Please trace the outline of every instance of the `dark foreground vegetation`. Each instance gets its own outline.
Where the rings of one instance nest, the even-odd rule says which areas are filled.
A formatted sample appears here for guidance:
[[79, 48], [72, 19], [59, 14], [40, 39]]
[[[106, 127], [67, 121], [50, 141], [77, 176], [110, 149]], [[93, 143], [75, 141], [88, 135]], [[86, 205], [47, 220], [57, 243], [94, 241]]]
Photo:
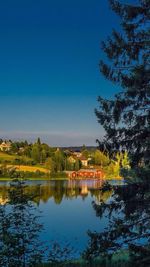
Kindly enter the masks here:
[[108, 64], [102, 61], [100, 63], [100, 69], [104, 76], [113, 83], [119, 85], [123, 90], [119, 93], [115, 95], [114, 99], [108, 99], [98, 98], [99, 108], [95, 111], [99, 122], [107, 132], [103, 141], [99, 140], [98, 142], [101, 150], [109, 152], [110, 154], [119, 151], [127, 151], [131, 160], [131, 170], [122, 170], [124, 176], [127, 181], [127, 185], [114, 188], [114, 201], [107, 203], [101, 203], [101, 205], [93, 204], [96, 214], [101, 218], [106, 211], [110, 221], [108, 226], [103, 233], [89, 232], [90, 241], [87, 249], [84, 254], [85, 259], [91, 261], [101, 256], [112, 258], [115, 252], [119, 252], [125, 249], [128, 251], [128, 266], [150, 266], [150, 168], [150, 0], [140, 0], [131, 4], [123, 3], [126, 1], [109, 0], [112, 10], [121, 18], [121, 32], [113, 30], [112, 34], [107, 41], [102, 43], [102, 48], [108, 59]]

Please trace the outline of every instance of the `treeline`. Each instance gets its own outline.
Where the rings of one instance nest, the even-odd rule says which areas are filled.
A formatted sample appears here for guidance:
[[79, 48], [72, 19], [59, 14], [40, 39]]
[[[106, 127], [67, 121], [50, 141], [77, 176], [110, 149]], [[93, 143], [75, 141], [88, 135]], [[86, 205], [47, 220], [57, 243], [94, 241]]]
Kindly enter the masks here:
[[[27, 157], [25, 163], [27, 163], [33, 165], [37, 164], [38, 163], [44, 163], [48, 157], [49, 157], [53, 154], [56, 149], [57, 148], [53, 148], [46, 144], [41, 142], [40, 138], [39, 137], [35, 143], [28, 143], [25, 139], [25, 141], [18, 142], [20, 141], [16, 141], [12, 142], [10, 139], [9, 141], [11, 144], [9, 151], [5, 151], [11, 155], [16, 155], [16, 161], [18, 160], [17, 156], [22, 156], [20, 159], [19, 157], [21, 164], [24, 160], [25, 162], [24, 157]], [[0, 138], [0, 145], [3, 141], [2, 138], [1, 140]]]

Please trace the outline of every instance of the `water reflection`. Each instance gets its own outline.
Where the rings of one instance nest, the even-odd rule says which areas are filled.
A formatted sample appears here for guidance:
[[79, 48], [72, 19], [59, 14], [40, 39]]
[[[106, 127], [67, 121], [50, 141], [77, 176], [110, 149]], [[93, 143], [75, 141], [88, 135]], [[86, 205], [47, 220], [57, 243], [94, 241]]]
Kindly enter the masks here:
[[[26, 187], [27, 193], [34, 195], [34, 202], [38, 205], [42, 215], [39, 219], [44, 228], [44, 230], [41, 235], [40, 238], [42, 242], [52, 241], [56, 241], [60, 244], [64, 244], [64, 242], [70, 242], [73, 247], [79, 254], [84, 250], [87, 245], [88, 239], [87, 231], [100, 231], [104, 229], [107, 223], [107, 218], [100, 219], [96, 215], [92, 205], [93, 201], [99, 205], [101, 204], [101, 200], [105, 202], [109, 200], [113, 192], [110, 190], [103, 192], [100, 189], [103, 183], [99, 180], [72, 180], [68, 181], [58, 180], [52, 181], [27, 181], [28, 186]], [[10, 187], [10, 183], [6, 182], [0, 182], [0, 204], [3, 205], [7, 203], [8, 199], [8, 191]]]
[[[28, 185], [26, 189], [27, 191], [35, 196], [34, 200], [39, 206], [40, 202], [48, 203], [49, 199], [53, 199], [54, 203], [60, 205], [63, 199], [67, 199], [69, 200], [77, 198], [81, 198], [83, 200], [90, 196], [95, 200], [97, 204], [101, 202], [101, 200], [106, 201], [111, 196], [112, 192], [108, 191], [103, 193], [99, 190], [102, 186], [103, 182], [99, 180], [70, 180], [66, 181], [58, 180], [56, 181], [38, 181], [28, 182]], [[11, 185], [7, 182], [2, 182], [4, 183], [0, 183], [0, 203], [1, 205], [5, 204], [8, 200], [8, 190], [10, 186]]]

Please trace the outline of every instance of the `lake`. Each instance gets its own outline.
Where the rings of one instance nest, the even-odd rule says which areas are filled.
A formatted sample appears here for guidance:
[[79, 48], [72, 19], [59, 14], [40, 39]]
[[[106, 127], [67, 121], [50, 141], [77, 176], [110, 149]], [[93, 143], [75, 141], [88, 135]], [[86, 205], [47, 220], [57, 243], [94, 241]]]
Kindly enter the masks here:
[[[28, 190], [33, 193], [37, 195], [37, 196], [34, 200], [38, 208], [41, 212], [41, 221], [44, 226], [44, 229], [40, 237], [44, 242], [49, 241], [56, 241], [62, 244], [66, 243], [70, 243], [77, 252], [77, 254], [81, 253], [85, 248], [87, 244], [88, 240], [87, 230], [96, 231], [102, 231], [107, 224], [108, 220], [105, 216], [101, 219], [97, 217], [92, 205], [93, 200], [100, 205], [101, 201], [107, 202], [111, 199], [112, 191], [107, 191], [103, 193], [99, 190], [102, 186], [102, 181], [98, 180], [77, 180], [79, 181], [72, 180], [68, 181], [58, 180], [54, 180], [52, 181], [29, 181], [28, 183], [29, 185]], [[7, 201], [7, 190], [9, 186], [9, 182], [0, 182], [0, 203], [3, 204]]]

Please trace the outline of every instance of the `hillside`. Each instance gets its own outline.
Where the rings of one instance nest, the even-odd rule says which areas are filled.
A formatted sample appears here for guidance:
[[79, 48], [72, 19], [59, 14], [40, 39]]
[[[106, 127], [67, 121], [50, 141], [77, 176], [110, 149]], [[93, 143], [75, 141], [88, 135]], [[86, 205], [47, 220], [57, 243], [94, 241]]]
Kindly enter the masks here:
[[45, 169], [47, 168], [37, 166], [33, 166], [19, 165], [7, 165], [7, 167], [11, 167], [15, 166], [15, 167], [17, 171], [30, 172], [35, 172], [39, 171], [45, 173], [49, 173], [49, 170]]
[[4, 162], [9, 163], [15, 163], [15, 160], [17, 163], [17, 160], [21, 162], [22, 161], [26, 162], [27, 163], [31, 163], [33, 160], [32, 159], [25, 156], [21, 156], [14, 154], [10, 154], [3, 152], [0, 151], [0, 163], [6, 163]]
[[32, 164], [33, 160], [25, 156], [20, 156], [13, 154], [9, 154], [4, 152], [0, 152], [0, 166], [3, 166], [1, 165], [6, 164], [8, 168], [9, 167], [15, 166], [17, 171], [32, 172], [34, 172], [39, 171], [44, 173], [48, 173], [48, 170], [43, 166], [44, 167], [37, 165], [32, 166]]

